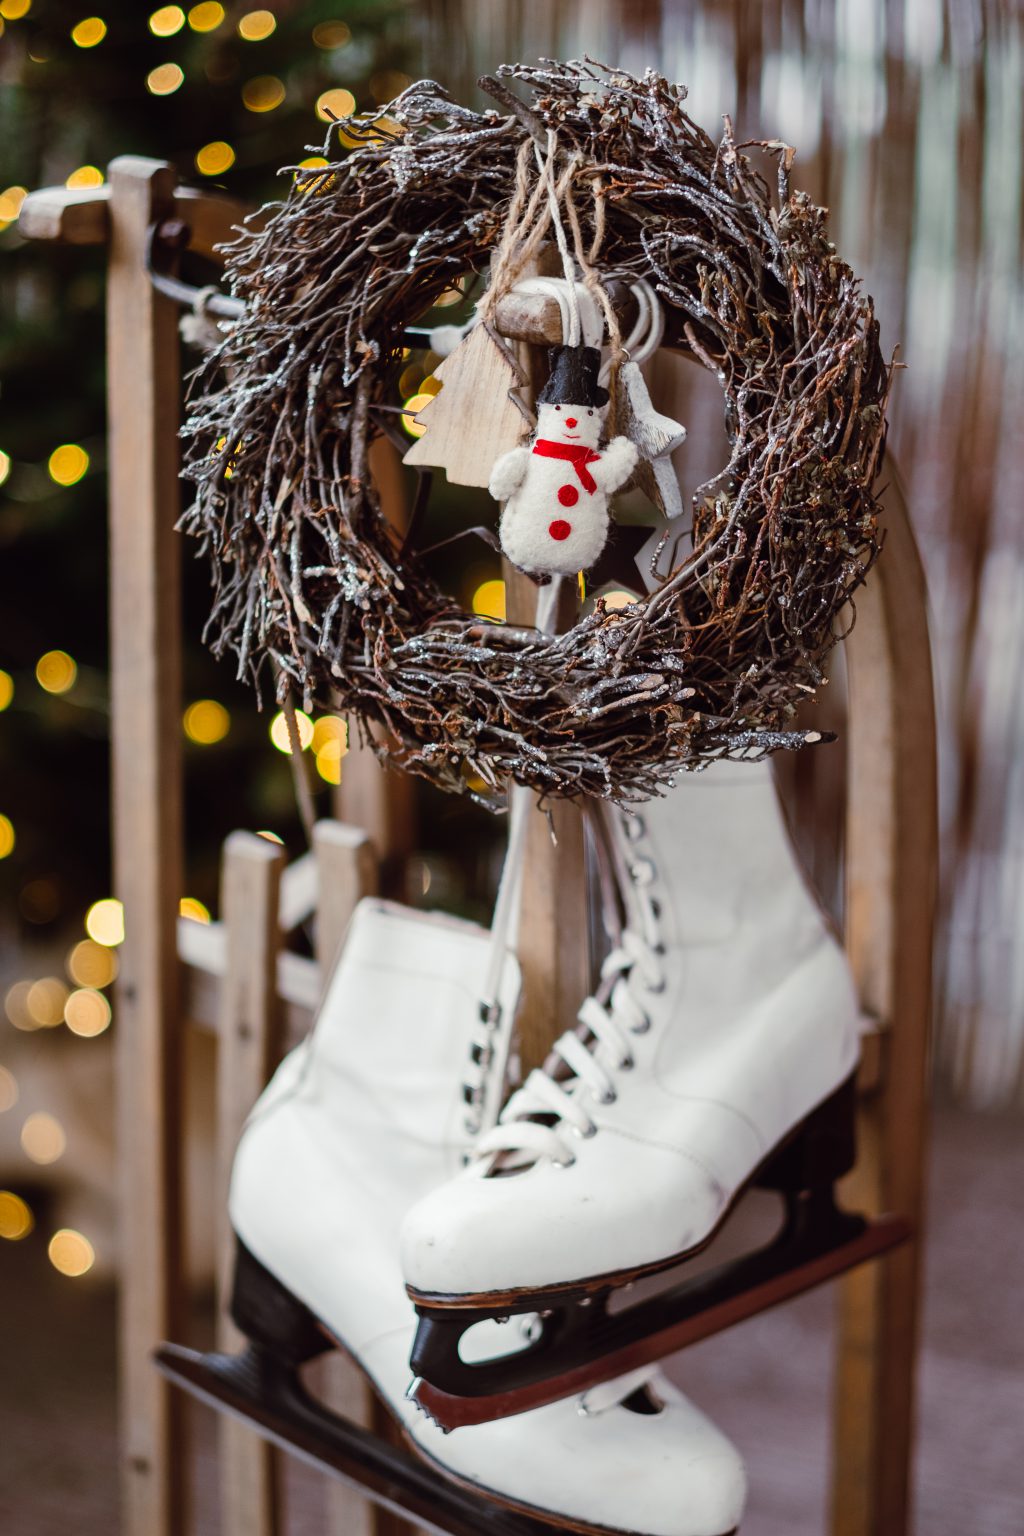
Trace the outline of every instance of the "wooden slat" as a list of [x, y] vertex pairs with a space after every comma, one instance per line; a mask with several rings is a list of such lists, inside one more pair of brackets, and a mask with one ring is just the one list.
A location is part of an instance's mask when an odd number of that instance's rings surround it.
[[[227, 966], [227, 933], [224, 923], [201, 924], [182, 917], [178, 924], [178, 953], [189, 974], [204, 974], [211, 978], [224, 977]], [[321, 973], [319, 965], [307, 957], [282, 949], [277, 959], [277, 990], [279, 998], [286, 1004], [312, 1014], [320, 995]], [[204, 1005], [202, 1012], [190, 1016], [195, 1022], [215, 1030], [218, 1026], [216, 1010]]]
[[[111, 185], [107, 183], [97, 188], [69, 189], [65, 187], [44, 188], [30, 193], [23, 202], [18, 219], [19, 233], [26, 239], [81, 245], [100, 245], [109, 242], [111, 231]], [[190, 225], [190, 250], [204, 257], [218, 259], [215, 247], [234, 238], [233, 227], [240, 223], [250, 209], [232, 198], [212, 195], [202, 189], [177, 188], [170, 203], [162, 209], [161, 216], [175, 215]]]
[[111, 228], [110, 203], [111, 187], [106, 184], [97, 188], [70, 190], [64, 187], [45, 188], [29, 193], [22, 203], [18, 220], [18, 232], [25, 239], [80, 245], [99, 245], [108, 243]]
[[859, 621], [847, 645], [851, 700], [848, 832], [848, 944], [864, 1007], [891, 1024], [882, 1035], [878, 1091], [864, 1097], [860, 1114], [858, 1166], [848, 1181], [848, 1203], [872, 1211], [891, 1210], [910, 1218], [918, 1236], [882, 1261], [852, 1273], [842, 1284], [838, 1347], [831, 1525], [833, 1536], [897, 1536], [911, 1529], [911, 1487], [927, 1114], [926, 1095], [937, 833], [934, 708], [923, 574], [902, 498], [894, 492], [887, 501], [887, 548], [858, 605]]
[[216, 248], [235, 239], [235, 226], [240, 225], [250, 210], [249, 206], [225, 195], [214, 195], [202, 188], [178, 187], [175, 196], [175, 214], [189, 225], [191, 231], [188, 248], [193, 253], [216, 260], [222, 260]]
[[[246, 1119], [275, 1066], [281, 1048], [280, 1009], [275, 985], [280, 937], [279, 908], [284, 849], [250, 832], [235, 832], [226, 841], [222, 868], [221, 903], [226, 939], [226, 968], [221, 982], [217, 1084], [217, 1208], [220, 1214], [218, 1344], [223, 1351], [236, 1352], [245, 1342], [227, 1312], [233, 1274], [235, 1242], [228, 1215], [228, 1193], [234, 1154]], [[274, 1536], [278, 1530], [277, 1453], [270, 1445], [227, 1414], [219, 1421], [220, 1461], [221, 1536]]]
[[182, 890], [182, 841], [180, 561], [177, 427], [179, 408], [178, 334], [175, 308], [155, 293], [143, 267], [146, 230], [173, 209], [174, 171], [162, 162], [124, 156], [110, 165], [108, 316], [108, 391], [112, 736], [112, 810], [115, 890], [126, 906], [126, 934], [117, 993], [117, 1085], [121, 1239], [127, 1258], [120, 1295], [120, 1414], [124, 1536], [177, 1536], [183, 1525], [182, 1491], [185, 1485], [180, 1403], [151, 1365], [151, 1350], [163, 1338], [178, 1337], [182, 1288], [178, 1150], [181, 1092], [179, 970], [176, 949], [177, 904]]

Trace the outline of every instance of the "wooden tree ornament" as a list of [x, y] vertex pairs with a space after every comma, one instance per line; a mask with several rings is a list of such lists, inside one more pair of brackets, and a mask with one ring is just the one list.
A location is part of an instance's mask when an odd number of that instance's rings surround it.
[[486, 488], [495, 459], [517, 446], [531, 425], [525, 405], [517, 403], [515, 392], [526, 382], [509, 351], [499, 343], [485, 323], [476, 323], [464, 340], [437, 368], [434, 375], [443, 388], [415, 415], [426, 429], [407, 451], [403, 462], [412, 466], [444, 468], [449, 483]]

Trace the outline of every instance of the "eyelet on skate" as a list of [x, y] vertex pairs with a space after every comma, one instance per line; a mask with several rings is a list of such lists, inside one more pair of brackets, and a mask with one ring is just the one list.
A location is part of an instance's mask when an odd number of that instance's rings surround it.
[[649, 1032], [652, 1022], [649, 1015], [644, 1015], [642, 1019], [631, 1027], [631, 1032], [637, 1035], [643, 1035]]
[[603, 1105], [612, 1105], [617, 1101], [618, 1095], [614, 1088], [601, 1095], [597, 1102]]
[[634, 1069], [635, 1065], [635, 1058], [631, 1054], [619, 1063], [619, 1071], [630, 1071]]
[[597, 1126], [591, 1122], [584, 1131], [574, 1124], [569, 1126], [571, 1133], [581, 1140], [586, 1140], [590, 1139], [597, 1134]]
[[630, 867], [630, 875], [634, 884], [640, 887], [644, 887], [653, 883], [657, 872], [653, 861], [646, 859], [639, 859]]
[[554, 1169], [565, 1170], [573, 1167], [577, 1160], [574, 1156], [566, 1160], [552, 1159], [551, 1165]]

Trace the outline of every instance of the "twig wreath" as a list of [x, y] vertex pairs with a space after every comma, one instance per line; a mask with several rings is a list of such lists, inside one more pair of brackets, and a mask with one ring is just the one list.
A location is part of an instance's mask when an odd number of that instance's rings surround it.
[[[278, 690], [375, 724], [378, 751], [452, 792], [479, 780], [497, 792], [511, 780], [551, 795], [646, 799], [678, 771], [718, 756], [748, 757], [803, 743], [793, 711], [820, 684], [839, 615], [878, 554], [877, 505], [872, 489], [882, 456], [891, 370], [882, 359], [872, 304], [827, 237], [825, 211], [789, 186], [792, 150], [777, 142], [756, 145], [777, 158], [777, 202], [736, 143], [729, 121], [717, 146], [682, 110], [686, 91], [650, 70], [641, 79], [603, 65], [546, 63], [502, 69], [533, 93], [529, 105], [498, 81], [482, 82], [508, 112], [468, 110], [432, 81], [413, 84], [380, 117], [345, 120], [344, 135], [364, 142], [322, 170], [295, 169], [290, 193], [228, 247], [228, 280], [247, 308], [200, 375], [184, 433], [195, 499], [182, 521], [211, 560], [215, 593], [206, 635], [216, 653], [234, 652], [240, 674], [255, 681], [272, 665]], [[403, 334], [461, 274], [484, 271], [531, 197], [543, 213], [532, 141], [553, 145], [559, 188], [590, 271], [645, 278], [677, 319], [682, 349], [715, 374], [723, 391], [729, 463], [693, 495], [693, 551], [650, 596], [616, 611], [597, 609], [561, 635], [489, 621], [459, 608], [385, 522], [367, 462], [370, 439], [396, 423], [385, 401], [401, 365]]]

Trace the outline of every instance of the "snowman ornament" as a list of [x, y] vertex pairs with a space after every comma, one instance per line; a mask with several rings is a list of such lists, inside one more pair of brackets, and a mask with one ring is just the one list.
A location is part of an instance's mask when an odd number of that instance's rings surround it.
[[537, 397], [537, 429], [531, 441], [504, 454], [494, 463], [489, 482], [489, 493], [503, 505], [499, 529], [502, 550], [511, 563], [531, 575], [545, 579], [584, 571], [595, 564], [606, 543], [609, 527], [608, 498], [629, 480], [639, 458], [636, 445], [621, 435], [601, 448], [600, 441], [609, 393], [598, 381], [601, 354], [594, 346], [566, 345], [550, 349], [551, 374]]

